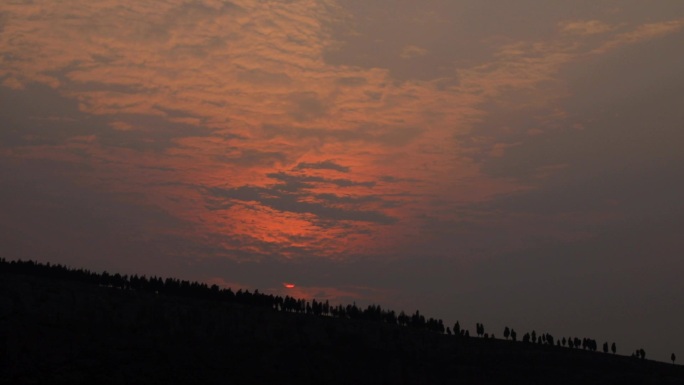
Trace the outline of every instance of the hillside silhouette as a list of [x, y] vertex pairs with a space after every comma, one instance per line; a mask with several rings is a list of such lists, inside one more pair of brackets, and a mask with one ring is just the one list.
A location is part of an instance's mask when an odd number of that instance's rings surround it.
[[441, 320], [426, 317], [418, 311], [410, 314], [383, 309], [376, 304], [361, 309], [355, 305], [338, 305], [246, 291], [236, 291], [177, 279], [101, 273], [27, 261], [7, 261], [0, 258], [0, 383], [5, 384], [319, 384], [684, 384], [684, 367], [671, 363], [656, 362], [646, 359], [646, 352], [641, 348], [630, 356], [616, 355], [616, 343], [576, 337], [555, 337], [547, 333], [523, 332], [507, 327], [502, 331], [489, 331], [479, 322], [472, 333], [461, 325], [445, 326]]

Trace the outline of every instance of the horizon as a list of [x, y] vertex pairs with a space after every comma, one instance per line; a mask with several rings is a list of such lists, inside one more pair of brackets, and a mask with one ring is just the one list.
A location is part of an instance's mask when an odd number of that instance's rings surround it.
[[77, 0], [67, 3], [0, 4], [0, 228], [0, 243], [6, 259], [29, 259], [89, 269], [164, 276], [277, 294], [424, 312], [450, 325], [483, 323], [498, 336], [506, 326], [617, 342], [620, 355], [644, 347], [649, 358], [668, 363], [671, 352], [684, 354], [684, 279], [684, 204], [684, 72], [684, 2], [672, 0], [646, 4], [636, 1], [552, 3], [530, 0], [520, 3], [436, 0], [377, 2], [323, 0], [267, 1], [174, 0], [154, 5], [112, 0], [95, 3]]
[[[362, 320], [426, 331], [451, 337], [488, 339], [566, 349], [633, 358], [677, 365], [675, 352], [671, 354], [670, 362], [649, 359], [646, 351], [641, 347], [626, 353], [617, 352], [618, 342], [598, 339], [593, 336], [558, 336], [543, 330], [530, 330], [505, 327], [499, 335], [481, 323], [477, 322], [472, 334], [469, 327], [457, 320], [454, 324], [449, 324], [440, 319], [416, 310], [412, 312], [384, 307], [378, 303], [360, 306], [355, 303], [331, 303], [327, 300], [321, 301], [316, 298], [300, 298], [287, 291], [284, 295], [246, 289], [233, 289], [203, 282], [182, 280], [175, 277], [151, 276], [104, 271], [100, 272], [60, 264], [42, 263], [31, 260], [6, 260], [0, 256], [0, 273], [32, 276], [44, 279], [49, 278], [64, 282], [73, 282], [113, 289], [140, 292], [153, 292], [158, 295], [217, 301], [227, 304], [236, 303], [254, 307], [268, 307], [277, 312], [304, 314], [308, 316], [329, 317], [339, 319]], [[295, 288], [290, 284], [285, 284], [285, 288]], [[287, 302], [290, 298], [297, 302]]]

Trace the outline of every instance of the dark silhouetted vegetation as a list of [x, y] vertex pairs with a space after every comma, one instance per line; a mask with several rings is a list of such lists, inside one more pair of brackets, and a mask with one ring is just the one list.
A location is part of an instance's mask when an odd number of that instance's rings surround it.
[[[404, 384], [449, 383], [469, 384], [578, 383], [658, 383], [683, 384], [684, 374], [680, 366], [666, 364], [667, 369], [647, 359], [643, 348], [631, 355], [641, 360], [617, 356], [615, 343], [609, 346], [614, 355], [597, 354], [597, 341], [590, 338], [568, 337], [556, 338], [549, 333], [526, 332], [518, 343], [515, 329], [505, 326], [502, 341], [485, 332], [483, 323], [476, 323], [475, 338], [457, 322], [450, 328], [440, 319], [425, 316], [418, 310], [412, 313], [396, 312], [374, 304], [363, 307], [261, 293], [257, 290], [237, 290], [172, 278], [100, 273], [53, 264], [0, 260], [0, 384], [46, 383], [65, 384], [183, 383], [288, 384]], [[609, 343], [604, 342], [601, 349], [607, 354]]]

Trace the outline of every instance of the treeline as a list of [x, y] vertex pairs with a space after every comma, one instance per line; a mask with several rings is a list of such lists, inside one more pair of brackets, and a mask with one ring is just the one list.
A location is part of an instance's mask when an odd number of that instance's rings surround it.
[[398, 314], [391, 310], [386, 310], [377, 305], [370, 305], [365, 308], [360, 308], [356, 304], [344, 305], [331, 305], [328, 301], [322, 302], [315, 299], [309, 301], [288, 296], [284, 297], [241, 289], [234, 292], [231, 288], [221, 288], [214, 284], [210, 286], [200, 282], [153, 276], [111, 274], [105, 271], [99, 273], [84, 269], [74, 269], [58, 264], [42, 263], [31, 261], [10, 261], [0, 258], [0, 272], [23, 274], [63, 280], [73, 281], [125, 290], [133, 290], [173, 296], [181, 296], [199, 299], [215, 300], [252, 306], [268, 307], [278, 311], [348, 319], [375, 321], [434, 331], [441, 333], [445, 332], [443, 321], [425, 317], [418, 311], [411, 315], [407, 315], [403, 311]]
[[[385, 309], [378, 305], [370, 305], [365, 308], [359, 308], [356, 304], [340, 305], [332, 305], [327, 301], [307, 300], [262, 293], [258, 291], [240, 290], [234, 291], [229, 288], [221, 288], [215, 284], [210, 286], [205, 283], [156, 276], [111, 274], [105, 271], [99, 273], [84, 269], [73, 269], [63, 265], [19, 260], [10, 262], [0, 257], [0, 273], [24, 274], [62, 280], [73, 281], [125, 290], [132, 290], [172, 296], [180, 296], [200, 299], [221, 301], [229, 303], [270, 308], [276, 311], [332, 317], [342, 319], [364, 320], [426, 330], [459, 338], [470, 338], [470, 332], [456, 322], [452, 328], [446, 327], [441, 319], [427, 318], [417, 310], [411, 314]], [[521, 343], [534, 344], [581, 349], [594, 352], [598, 350], [597, 341], [590, 338], [564, 337], [558, 339], [548, 333], [537, 334], [534, 330], [523, 335]], [[496, 338], [494, 334], [487, 333], [483, 324], [477, 322], [475, 332], [478, 337], [485, 339]], [[503, 331], [504, 339], [518, 342], [518, 335], [515, 330], [506, 326]], [[602, 351], [616, 353], [617, 348], [615, 343], [603, 342]], [[644, 349], [639, 349], [631, 356], [644, 359], [646, 355]], [[674, 352], [671, 358], [674, 364], [675, 358]]]

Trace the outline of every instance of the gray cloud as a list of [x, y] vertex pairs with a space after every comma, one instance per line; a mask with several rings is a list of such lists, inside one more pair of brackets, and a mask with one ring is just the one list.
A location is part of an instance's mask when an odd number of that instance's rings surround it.
[[[0, 119], [3, 123], [3, 127], [0, 131], [0, 145], [9, 147], [42, 144], [56, 144], [77, 135], [84, 135], [100, 129], [108, 129], [104, 120], [98, 117], [92, 117], [80, 112], [76, 101], [63, 97], [50, 87], [39, 85], [31, 85], [22, 90], [13, 90], [9, 88], [0, 86]], [[83, 122], [84, 120], [91, 124], [78, 124], [75, 122]]]
[[278, 73], [270, 72], [260, 69], [244, 69], [246, 70], [239, 71], [237, 77], [241, 79], [257, 85], [288, 85], [292, 83], [291, 77], [284, 73]]
[[222, 163], [226, 163], [247, 166], [258, 166], [256, 165], [269, 166], [278, 163], [284, 163], [288, 158], [288, 154], [282, 152], [270, 151], [263, 151], [255, 149], [242, 149], [233, 147], [226, 150], [232, 150], [236, 153], [233, 155], [221, 155], [213, 156], [212, 159]]
[[268, 177], [282, 181], [289, 185], [307, 186], [311, 186], [312, 183], [322, 183], [335, 185], [339, 187], [344, 187], [361, 186], [371, 188], [375, 186], [375, 181], [359, 182], [353, 181], [349, 179], [332, 179], [315, 176], [301, 175], [290, 174], [282, 172], [272, 173], [267, 174]]
[[[684, 84], [678, 71], [684, 64], [684, 53], [672, 48], [684, 37], [683, 32], [653, 44], [631, 47], [587, 65], [581, 73], [592, 74], [590, 79], [578, 78], [579, 72], [575, 73], [570, 84], [576, 97], [563, 101], [561, 105], [568, 112], [567, 117], [554, 121], [561, 127], [543, 130], [532, 136], [521, 133], [511, 139], [516, 145], [506, 149], [500, 157], [486, 157], [483, 163], [483, 170], [492, 176], [517, 178], [536, 186], [535, 190], [497, 199], [497, 209], [532, 212], [540, 215], [564, 212], [599, 212], [603, 210], [618, 210], [625, 215], [646, 215], [650, 212], [663, 212], [668, 207], [679, 207], [679, 196], [684, 195], [684, 152], [680, 151], [684, 139], [684, 112], [681, 107], [684, 102]], [[661, 61], [651, 59], [645, 51], [669, 58]], [[526, 127], [521, 121], [516, 127]]]
[[278, 190], [274, 190], [265, 188], [244, 186], [232, 189], [221, 189], [213, 188], [208, 190], [214, 196], [247, 201], [254, 201], [277, 210], [298, 213], [306, 213], [313, 214], [319, 218], [325, 220], [333, 220], [342, 221], [346, 220], [379, 223], [380, 224], [391, 224], [396, 222], [396, 219], [379, 212], [373, 211], [350, 210], [327, 206], [322, 204], [302, 201], [300, 201], [298, 196], [285, 194]]
[[320, 141], [331, 140], [335, 140], [343, 142], [353, 142], [357, 141], [377, 144], [391, 147], [407, 145], [423, 133], [423, 129], [412, 126], [384, 126], [371, 124], [367, 124], [351, 129], [302, 128], [287, 126], [279, 126], [267, 124], [262, 126], [262, 130], [266, 138], [283, 137], [287, 137], [305, 139], [315, 139]]
[[296, 120], [302, 122], [312, 120], [324, 116], [329, 107], [327, 105], [316, 93], [310, 92], [303, 92], [301, 93], [293, 93], [287, 97], [290, 103], [290, 107], [288, 110], [289, 114]]
[[379, 202], [383, 200], [380, 197], [371, 195], [366, 195], [358, 197], [348, 196], [341, 196], [334, 194], [326, 193], [312, 195], [318, 200], [321, 200], [329, 204], [361, 204], [373, 202]]
[[379, 178], [382, 182], [389, 183], [390, 183], [411, 182], [409, 183], [419, 182], [419, 180], [418, 179], [410, 178], [401, 178], [389, 175], [384, 175]]
[[[91, 115], [80, 110], [77, 101], [63, 96], [50, 87], [32, 84], [22, 90], [14, 90], [0, 86], [0, 99], [4, 100], [0, 107], [0, 119], [4, 122], [6, 128], [0, 131], [0, 143], [5, 146], [51, 145], [60, 144], [73, 137], [92, 135], [105, 146], [122, 147], [140, 151], [149, 150], [161, 151], [176, 145], [173, 140], [184, 137], [207, 136], [211, 133], [208, 129], [187, 124], [168, 121], [160, 117], [149, 115], [120, 114], [115, 116], [107, 115]], [[131, 126], [131, 130], [118, 130], [110, 125], [114, 122], [122, 122]], [[177, 115], [182, 112], [172, 112]]]
[[[277, 184], [269, 188], [253, 186], [244, 186], [233, 188], [210, 188], [206, 191], [215, 198], [223, 198], [248, 202], [256, 202], [280, 211], [314, 214], [319, 220], [352, 221], [370, 222], [381, 224], [391, 224], [396, 222], [397, 220], [381, 212], [355, 209], [341, 208], [336, 205], [344, 203], [367, 203], [376, 199], [363, 198], [357, 199], [341, 197], [331, 194], [316, 194], [310, 195], [300, 191], [310, 186], [298, 178], [290, 178], [285, 174], [275, 174], [268, 176], [287, 182], [283, 185]], [[305, 199], [310, 196], [317, 198], [319, 202], [313, 202]], [[216, 205], [218, 209], [226, 206]]]
[[350, 87], [353, 87], [365, 85], [368, 83], [366, 79], [362, 77], [343, 77], [336, 80], [337, 84]]
[[340, 172], [346, 173], [350, 171], [349, 167], [338, 164], [331, 160], [324, 160], [326, 161], [312, 163], [302, 162], [298, 164], [295, 168], [295, 170], [310, 169], [315, 169], [332, 170]]
[[170, 122], [163, 118], [149, 115], [143, 115], [121, 114], [116, 116], [116, 121], [128, 123], [133, 125], [134, 129], [125, 131], [110, 129], [104, 131], [100, 133], [96, 133], [97, 138], [106, 146], [121, 147], [141, 151], [149, 150], [162, 151], [172, 147], [178, 146], [175, 141], [178, 139], [186, 137], [206, 137], [211, 136], [211, 130], [205, 127], [200, 127], [189, 124], [174, 122]]

